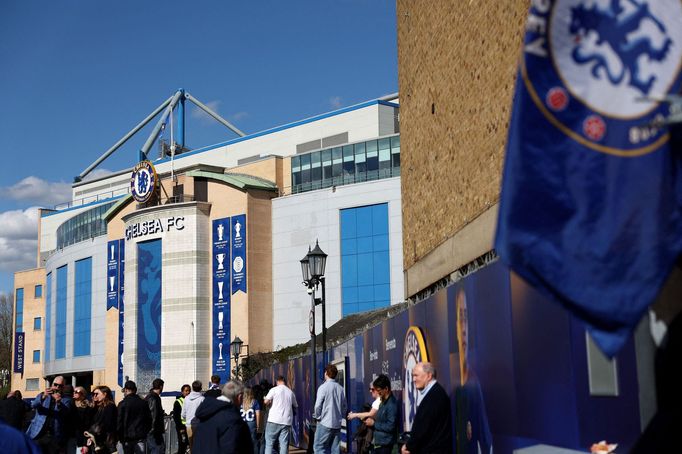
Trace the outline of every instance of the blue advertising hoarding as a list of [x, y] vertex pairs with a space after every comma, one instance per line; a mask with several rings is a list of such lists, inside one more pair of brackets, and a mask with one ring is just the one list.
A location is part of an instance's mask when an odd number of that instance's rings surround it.
[[220, 377], [223, 384], [230, 378], [230, 333], [231, 329], [230, 322], [230, 300], [231, 296], [230, 287], [230, 236], [231, 228], [230, 217], [213, 220], [212, 225], [212, 305], [212, 374]]
[[231, 293], [234, 294], [238, 291], [247, 292], [246, 273], [247, 269], [246, 258], [246, 215], [241, 215], [233, 216], [231, 220], [231, 253], [232, 273], [231, 284], [232, 286]]

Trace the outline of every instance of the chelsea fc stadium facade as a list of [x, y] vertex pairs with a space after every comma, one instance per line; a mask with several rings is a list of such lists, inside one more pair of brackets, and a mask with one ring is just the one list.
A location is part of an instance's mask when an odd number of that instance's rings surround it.
[[32, 398], [55, 376], [64, 375], [66, 382], [87, 387], [102, 384], [118, 389], [128, 377], [144, 391], [155, 377], [164, 378], [166, 391], [174, 391], [198, 378], [206, 383], [212, 374], [227, 380], [231, 371], [230, 342], [238, 336], [252, 353], [270, 351], [309, 340], [310, 297], [301, 283], [300, 260], [317, 240], [328, 256], [326, 271], [326, 314], [328, 327], [346, 315], [403, 302], [399, 111], [397, 94], [192, 151], [181, 145], [173, 156], [148, 154], [132, 169], [126, 169], [100, 178], [74, 182], [71, 201], [53, 209], [41, 209], [36, 268], [15, 273], [15, 307], [12, 387]]

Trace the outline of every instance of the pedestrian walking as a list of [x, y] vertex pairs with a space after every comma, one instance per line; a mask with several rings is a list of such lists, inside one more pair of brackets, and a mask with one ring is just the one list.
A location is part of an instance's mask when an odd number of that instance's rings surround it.
[[191, 389], [189, 384], [186, 384], [181, 387], [181, 394], [176, 399], [173, 406], [173, 410], [172, 414], [177, 434], [178, 446], [177, 454], [185, 454], [189, 446], [186, 428], [186, 422], [182, 416], [182, 412], [184, 405], [185, 398], [191, 393]]
[[25, 415], [27, 410], [27, 405], [23, 402], [21, 393], [18, 389], [14, 391], [10, 391], [7, 395], [6, 398], [0, 401], [0, 420], [3, 420], [7, 424], [23, 432]]
[[374, 380], [373, 385], [381, 401], [379, 408], [373, 418], [367, 420], [366, 424], [374, 429], [372, 447], [374, 454], [391, 454], [397, 440], [398, 424], [398, 407], [397, 402], [391, 391], [391, 385], [390, 380], [386, 375], [382, 374]]
[[289, 441], [293, 419], [294, 411], [298, 406], [295, 395], [287, 386], [284, 376], [279, 376], [276, 381], [276, 386], [270, 389], [265, 398], [263, 403], [270, 406], [265, 434], [266, 444], [265, 452], [271, 454], [276, 441], [279, 441], [279, 454], [288, 454]]
[[164, 380], [157, 378], [152, 381], [152, 388], [145, 399], [149, 407], [151, 414], [151, 430], [149, 433], [147, 441], [147, 447], [150, 454], [164, 454], [165, 450], [165, 442], [164, 435], [165, 431], [164, 418], [164, 413], [160, 396], [163, 391], [164, 385]]
[[118, 406], [117, 425], [117, 430], [124, 454], [145, 454], [147, 445], [147, 437], [152, 427], [152, 416], [148, 403], [143, 400], [137, 393], [137, 387], [135, 382], [129, 380], [125, 382], [123, 389], [124, 397]]
[[70, 413], [70, 418], [72, 419], [75, 430], [76, 448], [76, 452], [80, 453], [80, 448], [86, 447], [86, 438], [84, 434], [90, 428], [94, 414], [94, 410], [91, 402], [87, 398], [86, 390], [81, 386], [77, 386], [73, 392], [73, 400]]
[[317, 428], [315, 433], [314, 450], [314, 454], [339, 454], [340, 432], [342, 423], [347, 415], [347, 403], [344, 389], [335, 381], [339, 370], [332, 364], [328, 364], [325, 368], [324, 376], [325, 380], [323, 384], [319, 387], [313, 413], [313, 419], [318, 420]]
[[448, 454], [452, 452], [451, 406], [448, 394], [436, 380], [437, 372], [434, 366], [427, 362], [420, 362], [411, 370], [415, 386], [420, 392], [422, 397], [415, 415], [410, 436], [406, 444], [401, 449], [401, 454]]
[[242, 383], [232, 379], [223, 388], [222, 397], [205, 399], [197, 409], [196, 416], [198, 423], [195, 430], [193, 450], [198, 453], [249, 454], [253, 454], [253, 447], [248, 427], [242, 418], [239, 411], [243, 398], [244, 387]]
[[113, 395], [109, 387], [104, 385], [96, 386], [93, 392], [93, 399], [95, 412], [93, 418], [93, 422], [89, 430], [85, 435], [88, 440], [85, 450], [89, 453], [99, 452], [102, 453], [113, 453], [117, 452], [116, 446], [117, 440], [117, 409], [113, 399]]
[[201, 393], [203, 384], [200, 380], [195, 380], [192, 384], [192, 390], [185, 400], [185, 402], [180, 416], [185, 420], [186, 428], [190, 449], [191, 452], [193, 448], [193, 442], [195, 423], [195, 417], [196, 411], [205, 398]]
[[254, 449], [253, 453], [256, 454], [260, 453], [259, 444], [259, 431], [261, 423], [261, 415], [260, 404], [254, 395], [253, 389], [248, 387], [244, 391], [244, 395], [241, 407], [241, 415], [249, 428]]
[[47, 387], [45, 391], [38, 394], [31, 404], [31, 408], [35, 410], [35, 414], [27, 431], [27, 434], [45, 454], [50, 454], [57, 453], [59, 449], [59, 445], [62, 435], [63, 418], [68, 411], [69, 406], [67, 401], [62, 401], [62, 390], [64, 383], [64, 379], [61, 375], [54, 378], [51, 386]]

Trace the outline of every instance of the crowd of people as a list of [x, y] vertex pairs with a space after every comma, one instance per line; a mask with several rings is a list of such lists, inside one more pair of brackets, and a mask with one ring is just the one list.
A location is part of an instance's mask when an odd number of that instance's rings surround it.
[[[105, 385], [95, 386], [89, 396], [84, 388], [65, 384], [63, 376], [59, 376], [27, 406], [19, 391], [11, 392], [0, 404], [0, 453], [24, 452], [39, 454], [88, 453], [161, 454], [166, 452], [165, 415], [161, 401], [165, 381], [157, 377], [144, 399], [139, 395], [136, 383], [129, 380], [122, 386], [123, 399], [116, 406], [111, 388]], [[201, 381], [183, 385], [173, 405], [172, 415], [177, 433], [177, 453], [287, 454], [291, 440], [293, 420], [298, 407], [297, 398], [280, 375], [273, 387], [265, 380], [251, 388], [233, 379], [221, 387], [219, 376], [213, 376], [206, 392]], [[422, 395], [410, 434], [398, 434], [398, 405], [387, 376], [381, 375], [372, 382], [369, 390], [375, 401], [361, 413], [348, 412], [344, 388], [336, 381], [338, 370], [332, 363], [325, 367], [323, 384], [319, 387], [312, 417], [316, 422], [316, 428], [309, 442], [315, 454], [340, 452], [341, 430], [344, 419], [360, 419], [362, 423], [357, 435], [359, 453], [389, 454], [400, 441], [402, 454], [446, 453], [451, 451], [452, 439], [450, 428], [450, 399], [436, 380], [436, 370], [430, 363], [419, 363], [413, 370], [414, 383]]]

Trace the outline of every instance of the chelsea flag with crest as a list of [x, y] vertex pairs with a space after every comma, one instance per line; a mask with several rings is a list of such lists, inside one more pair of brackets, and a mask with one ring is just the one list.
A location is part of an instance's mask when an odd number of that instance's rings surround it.
[[655, 100], [680, 91], [682, 52], [682, 1], [674, 0], [532, 0], [528, 19], [509, 132], [495, 247], [502, 259], [529, 283], [563, 305], [587, 324], [594, 340], [610, 358], [618, 352], [657, 295], [682, 249], [682, 149], [672, 144], [670, 131], [659, 122], [669, 115], [670, 105]]

